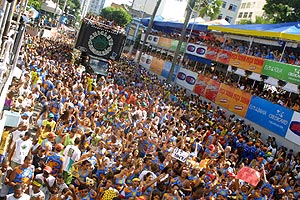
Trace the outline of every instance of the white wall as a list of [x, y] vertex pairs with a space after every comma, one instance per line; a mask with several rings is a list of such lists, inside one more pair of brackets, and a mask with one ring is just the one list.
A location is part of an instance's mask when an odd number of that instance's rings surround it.
[[[241, 20], [244, 19], [251, 20], [254, 22], [256, 18], [256, 16], [263, 16], [264, 12], [263, 8], [266, 3], [266, 0], [242, 0], [240, 8], [238, 12], [238, 16], [236, 19], [236, 23]], [[244, 13], [247, 12], [248, 14], [248, 15], [245, 19], [244, 17]], [[241, 13], [243, 13], [243, 15], [241, 19], [239, 16], [240, 12]], [[252, 15], [249, 19], [249, 13], [252, 12]]]

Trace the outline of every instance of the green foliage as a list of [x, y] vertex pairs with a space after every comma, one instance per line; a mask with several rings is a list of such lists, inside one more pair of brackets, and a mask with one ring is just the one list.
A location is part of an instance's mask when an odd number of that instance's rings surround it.
[[102, 10], [100, 14], [102, 17], [114, 22], [115, 23], [119, 25], [124, 26], [128, 25], [133, 19], [131, 15], [124, 9], [122, 8], [111, 7], [107, 7], [103, 9]]
[[264, 12], [265, 10], [268, 19], [272, 20], [273, 23], [293, 22], [299, 21], [300, 19], [300, 5], [299, 0], [266, 0], [266, 3], [264, 7]]
[[223, 2], [222, 0], [208, 0], [204, 1], [200, 0], [197, 0], [195, 8], [199, 8], [198, 11], [200, 17], [204, 17], [206, 16], [210, 17], [210, 21], [211, 20], [217, 19], [221, 11], [221, 9]]
[[42, 0], [28, 0], [28, 6], [32, 6], [33, 7], [37, 10], [40, 10], [42, 5]]

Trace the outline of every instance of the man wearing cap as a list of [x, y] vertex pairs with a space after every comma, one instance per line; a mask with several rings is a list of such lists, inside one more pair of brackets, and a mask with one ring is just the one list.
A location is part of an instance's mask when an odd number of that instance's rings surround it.
[[41, 192], [41, 187], [43, 183], [42, 180], [38, 179], [35, 179], [32, 183], [29, 188], [29, 195], [31, 199], [32, 200], [43, 200], [45, 199], [45, 195], [42, 190]]
[[57, 176], [58, 173], [62, 173], [63, 171], [63, 169], [64, 157], [60, 154], [64, 147], [61, 143], [57, 143], [54, 149], [54, 151], [49, 152], [47, 156], [48, 157], [46, 162], [46, 166], [47, 165], [52, 168], [52, 172], [51, 175], [55, 176], [53, 177]]
[[11, 167], [14, 168], [17, 166], [22, 165], [26, 156], [28, 155], [32, 146], [32, 141], [30, 140], [31, 134], [30, 132], [26, 132], [24, 136], [16, 141], [13, 147], [9, 153], [8, 158], [11, 162]]
[[41, 180], [42, 184], [41, 189], [45, 195], [45, 200], [49, 200], [51, 193], [50, 194], [51, 189], [53, 186], [55, 182], [55, 176], [54, 178], [51, 174], [52, 172], [52, 168], [49, 166], [45, 166], [42, 174], [37, 174], [35, 178]]
[[55, 114], [51, 113], [48, 115], [48, 119], [43, 120], [42, 124], [42, 128], [44, 128], [48, 123], [51, 127], [51, 131], [53, 131], [55, 127], [56, 123], [54, 120], [54, 115]]

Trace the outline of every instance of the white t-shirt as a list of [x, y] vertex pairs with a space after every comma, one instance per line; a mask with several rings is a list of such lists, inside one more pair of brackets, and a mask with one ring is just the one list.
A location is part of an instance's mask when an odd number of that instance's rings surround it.
[[45, 194], [40, 190], [38, 193], [34, 193], [33, 189], [32, 191], [32, 186], [30, 186], [29, 191], [29, 196], [34, 198], [38, 198], [40, 196], [44, 198], [45, 198]]
[[15, 145], [16, 140], [20, 139], [21, 138], [25, 135], [26, 131], [22, 131], [16, 130], [13, 132], [12, 133], [12, 142], [10, 147], [12, 150], [14, 143]]
[[81, 153], [81, 152], [77, 146], [73, 145], [67, 145], [64, 151], [64, 157], [63, 170], [65, 171], [69, 171], [70, 168], [72, 164], [80, 159]]
[[23, 194], [20, 198], [16, 198], [15, 199], [14, 194], [10, 194], [6, 196], [6, 200], [30, 200], [30, 196], [27, 194], [23, 193]]
[[12, 160], [13, 161], [19, 164], [23, 164], [24, 162], [25, 157], [27, 156], [32, 146], [32, 141], [29, 139], [24, 141], [21, 137], [20, 139], [19, 138], [15, 143], [15, 151], [13, 155]]

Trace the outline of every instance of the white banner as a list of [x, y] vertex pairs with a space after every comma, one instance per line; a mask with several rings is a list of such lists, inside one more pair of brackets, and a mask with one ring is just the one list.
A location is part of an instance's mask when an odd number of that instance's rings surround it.
[[189, 156], [189, 153], [182, 150], [176, 147], [173, 151], [172, 156], [174, 158], [182, 162], [185, 162]]
[[293, 116], [291, 120], [291, 122], [287, 130], [285, 138], [290, 141], [293, 142], [298, 145], [300, 144], [300, 113], [298, 112], [294, 112]]
[[149, 69], [152, 62], [152, 58], [154, 58], [150, 55], [144, 54], [143, 53], [141, 57], [140, 64], [141, 66], [147, 69]]
[[193, 91], [198, 75], [196, 72], [193, 72], [184, 68], [180, 68], [179, 72], [177, 74], [176, 83], [191, 91]]
[[187, 43], [189, 44], [186, 47], [186, 53], [189, 54], [199, 57], [201, 57], [205, 58], [205, 55], [207, 51], [207, 47], [205, 46], [200, 45], [191, 43]]

